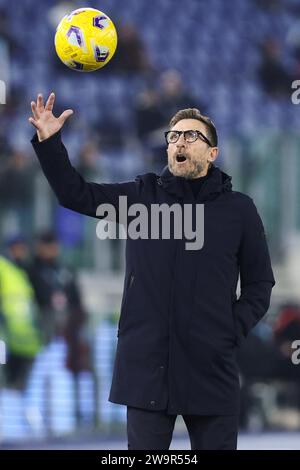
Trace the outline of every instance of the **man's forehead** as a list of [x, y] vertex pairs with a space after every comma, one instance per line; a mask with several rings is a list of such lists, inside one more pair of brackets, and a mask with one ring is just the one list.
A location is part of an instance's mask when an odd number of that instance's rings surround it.
[[178, 121], [175, 126], [172, 127], [172, 130], [178, 130], [182, 131], [187, 130], [198, 130], [204, 133], [205, 133], [206, 129], [204, 124], [200, 121], [196, 119], [183, 119], [179, 121]]

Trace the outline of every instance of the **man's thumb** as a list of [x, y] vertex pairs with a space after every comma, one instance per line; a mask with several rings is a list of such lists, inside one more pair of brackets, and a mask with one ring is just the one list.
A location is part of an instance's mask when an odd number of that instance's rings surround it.
[[65, 119], [67, 119], [75, 112], [71, 109], [68, 109], [66, 110], [60, 115], [58, 119], [59, 119], [62, 124], [67, 120]]

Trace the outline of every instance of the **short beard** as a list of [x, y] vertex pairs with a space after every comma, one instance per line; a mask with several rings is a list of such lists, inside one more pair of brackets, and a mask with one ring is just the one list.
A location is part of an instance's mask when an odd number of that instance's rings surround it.
[[180, 173], [177, 174], [176, 170], [176, 166], [174, 164], [174, 167], [169, 165], [169, 168], [171, 172], [172, 174], [173, 172], [174, 176], [180, 176], [185, 178], [186, 179], [194, 179], [198, 177], [204, 171], [205, 167], [203, 163], [201, 162], [192, 162], [194, 166], [193, 168], [188, 171], [184, 174]]

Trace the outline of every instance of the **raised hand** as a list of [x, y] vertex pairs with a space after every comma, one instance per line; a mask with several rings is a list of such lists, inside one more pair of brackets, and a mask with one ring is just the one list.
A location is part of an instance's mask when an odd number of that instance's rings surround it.
[[51, 136], [61, 129], [65, 122], [67, 118], [73, 114], [73, 110], [69, 109], [65, 110], [59, 117], [55, 117], [52, 112], [54, 104], [55, 99], [55, 95], [52, 91], [47, 100], [46, 105], [44, 106], [42, 94], [38, 94], [37, 102], [33, 101], [31, 103], [31, 108], [33, 116], [29, 118], [29, 122], [37, 129], [37, 133], [39, 141], [43, 141]]

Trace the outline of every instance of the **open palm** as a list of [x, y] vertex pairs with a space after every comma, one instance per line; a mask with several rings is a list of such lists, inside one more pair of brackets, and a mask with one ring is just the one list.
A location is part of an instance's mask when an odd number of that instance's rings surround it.
[[52, 111], [53, 109], [55, 98], [55, 94], [51, 93], [48, 98], [46, 103], [44, 107], [42, 94], [39, 94], [36, 102], [34, 101], [31, 102], [31, 108], [33, 116], [29, 118], [29, 122], [37, 129], [37, 133], [39, 141], [43, 141], [51, 136], [61, 129], [65, 122], [67, 118], [73, 114], [73, 110], [69, 109], [64, 111], [59, 117], [55, 117]]

